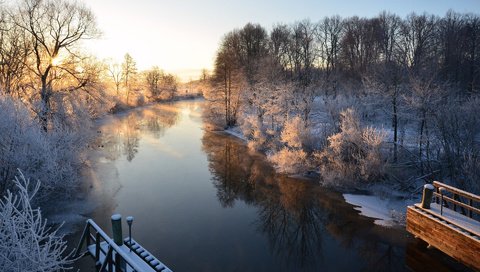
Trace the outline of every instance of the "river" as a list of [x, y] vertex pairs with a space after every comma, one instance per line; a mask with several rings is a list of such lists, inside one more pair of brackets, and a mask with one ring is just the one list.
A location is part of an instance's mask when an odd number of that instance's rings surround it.
[[[91, 153], [91, 170], [85, 177], [88, 181], [86, 202], [91, 204], [92, 210], [83, 216], [94, 219], [107, 233], [111, 233], [110, 216], [115, 213], [134, 216], [133, 237], [174, 271], [387, 271], [422, 270], [450, 271], [464, 268], [443, 254], [410, 237], [402, 226], [388, 228], [374, 224], [374, 219], [361, 216], [338, 192], [321, 187], [312, 181], [278, 175], [266, 161], [263, 155], [249, 151], [244, 142], [229, 135], [206, 131], [201, 116], [204, 100], [190, 100], [149, 106], [105, 118], [98, 125], [98, 150]], [[94, 271], [93, 261], [86, 257], [74, 265], [82, 271]], [[75, 233], [69, 237], [70, 242], [77, 242], [82, 228], [80, 223]]]

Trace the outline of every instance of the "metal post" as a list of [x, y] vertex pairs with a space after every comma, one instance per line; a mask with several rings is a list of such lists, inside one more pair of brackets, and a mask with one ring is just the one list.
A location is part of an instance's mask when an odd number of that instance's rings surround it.
[[131, 228], [133, 221], [134, 217], [133, 216], [129, 216], [126, 218], [129, 228], [129, 243], [130, 253], [132, 249]]
[[424, 186], [422, 200], [421, 207], [426, 209], [430, 209], [430, 202], [431, 204], [434, 188], [435, 187], [431, 184], [425, 184]]
[[95, 264], [97, 268], [101, 265], [100, 262], [101, 246], [100, 243], [100, 233], [97, 232], [96, 234], [95, 243]]
[[119, 214], [115, 214], [111, 216], [112, 227], [113, 239], [115, 243], [119, 246], [122, 246], [123, 244], [122, 231], [121, 219], [121, 215]]

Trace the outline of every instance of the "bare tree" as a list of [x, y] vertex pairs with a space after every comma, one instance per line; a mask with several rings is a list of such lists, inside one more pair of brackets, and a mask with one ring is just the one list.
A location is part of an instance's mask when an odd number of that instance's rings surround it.
[[301, 113], [305, 126], [308, 126], [310, 114], [311, 112], [315, 95], [313, 87], [314, 79], [314, 65], [318, 56], [318, 54], [315, 37], [316, 27], [308, 20], [295, 23], [292, 27], [292, 38], [291, 47], [293, 63], [293, 79], [297, 86], [295, 105]]
[[332, 79], [332, 75], [337, 76], [338, 72], [340, 48], [340, 43], [343, 30], [343, 22], [341, 18], [338, 16], [326, 17], [318, 23], [316, 35], [319, 48], [319, 56], [320, 66], [324, 68], [325, 72], [325, 77], [327, 89], [331, 88], [335, 96], [336, 94], [337, 83], [336, 78]]
[[242, 86], [245, 85], [245, 78], [243, 75], [242, 67], [239, 54], [240, 40], [240, 35], [238, 31], [231, 31], [223, 39], [215, 59], [214, 73], [212, 81], [212, 88], [204, 94], [212, 110], [211, 115], [216, 118], [221, 116], [224, 122], [222, 122], [224, 126], [229, 127], [236, 125], [237, 121], [237, 115], [240, 105], [241, 99]]
[[404, 20], [401, 29], [400, 43], [402, 52], [404, 65], [415, 71], [419, 71], [427, 66], [429, 67], [436, 55], [438, 50], [435, 50], [436, 42], [435, 35], [437, 24], [437, 18], [434, 16], [425, 14], [419, 15], [412, 13]]
[[124, 81], [124, 85], [126, 89], [126, 100], [127, 106], [129, 102], [129, 98], [132, 86], [132, 78], [137, 72], [136, 63], [130, 54], [126, 53], [124, 57], [124, 61], [122, 64], [122, 76]]
[[175, 93], [177, 89], [177, 81], [174, 75], [165, 73], [156, 66], [146, 72], [145, 77], [145, 83], [146, 83], [152, 99], [156, 100], [165, 99], [169, 99], [173, 98]]
[[210, 75], [208, 70], [206, 69], [202, 69], [201, 72], [200, 80], [204, 82], [205, 82], [209, 79]]
[[98, 34], [95, 18], [90, 9], [79, 3], [62, 0], [25, 0], [19, 7], [17, 13], [11, 15], [16, 25], [27, 32], [27, 37], [32, 41], [33, 63], [29, 67], [40, 83], [40, 107], [37, 113], [44, 130], [47, 131], [48, 127], [48, 116], [51, 110], [50, 99], [54, 92], [54, 83], [60, 79], [55, 75], [55, 71], [63, 71], [77, 78], [77, 82], [68, 88], [70, 92], [81, 88], [85, 86], [86, 82], [77, 77], [76, 71], [70, 69], [58, 58], [69, 58], [72, 60], [78, 57], [74, 52], [74, 48], [80, 41], [96, 37]]
[[123, 81], [123, 74], [121, 65], [120, 65], [117, 63], [112, 63], [110, 62], [107, 67], [109, 75], [115, 86], [116, 94], [118, 97], [120, 94], [120, 87]]
[[0, 92], [7, 94], [14, 94], [19, 95], [19, 88], [22, 83], [22, 80], [26, 73], [26, 66], [27, 58], [30, 52], [30, 44], [25, 35], [25, 31], [16, 26], [0, 6]]

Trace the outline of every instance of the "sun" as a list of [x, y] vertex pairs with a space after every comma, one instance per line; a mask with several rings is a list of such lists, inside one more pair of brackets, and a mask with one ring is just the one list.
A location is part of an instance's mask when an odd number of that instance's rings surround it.
[[54, 66], [59, 66], [62, 62], [62, 58], [57, 55], [57, 56], [51, 59], [51, 65]]

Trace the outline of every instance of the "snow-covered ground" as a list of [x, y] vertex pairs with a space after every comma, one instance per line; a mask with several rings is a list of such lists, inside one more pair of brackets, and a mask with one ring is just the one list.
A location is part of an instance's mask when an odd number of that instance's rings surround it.
[[409, 199], [383, 198], [378, 196], [372, 195], [348, 194], [343, 194], [346, 202], [355, 206], [355, 210], [359, 211], [361, 215], [375, 219], [374, 223], [381, 226], [390, 227], [398, 225], [403, 225], [405, 220], [405, 213], [407, 206], [412, 204], [416, 201]]
[[230, 127], [232, 128], [225, 129], [224, 132], [228, 134], [238, 138], [246, 142], [247, 140], [248, 139], [244, 136], [239, 127]]

